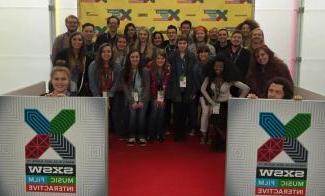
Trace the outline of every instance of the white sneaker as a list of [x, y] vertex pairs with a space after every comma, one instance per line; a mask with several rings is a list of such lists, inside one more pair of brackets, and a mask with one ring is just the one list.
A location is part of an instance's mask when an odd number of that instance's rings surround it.
[[195, 130], [191, 130], [189, 134], [191, 136], [195, 136]]
[[142, 138], [141, 137], [138, 141], [139, 144], [142, 145], [146, 145], [147, 142], [146, 139]]
[[200, 144], [206, 144], [206, 137], [205, 136], [201, 136], [200, 140]]
[[136, 142], [136, 139], [134, 138], [129, 138], [127, 142], [127, 143], [129, 146], [133, 146]]

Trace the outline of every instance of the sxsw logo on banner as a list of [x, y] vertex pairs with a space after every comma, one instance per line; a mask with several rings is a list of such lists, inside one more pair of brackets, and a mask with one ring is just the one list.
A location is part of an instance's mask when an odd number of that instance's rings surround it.
[[97, 16], [99, 15], [95, 12], [86, 12], [86, 15], [89, 16]]
[[[36, 134], [35, 137], [30, 140], [25, 147], [25, 156], [26, 162], [25, 166], [26, 172], [26, 192], [47, 192], [70, 193], [76, 193], [76, 180], [75, 147], [63, 134], [68, 131], [75, 122], [75, 110], [70, 110], [66, 109], [62, 110], [50, 121], [45, 117], [36, 109], [25, 109], [24, 114], [25, 121]], [[54, 150], [59, 155], [61, 159], [39, 159], [50, 148]]]
[[188, 4], [194, 3], [201, 2], [199, 3], [204, 3], [204, 0], [178, 0], [177, 3], [190, 3]]
[[101, 1], [105, 3], [107, 3], [108, 0], [81, 0], [81, 3], [100, 3]]
[[204, 14], [208, 16], [208, 18], [203, 18], [202, 21], [222, 21], [220, 20], [226, 21], [228, 20], [227, 16], [228, 10], [212, 10], [208, 9], [210, 10], [204, 10]]
[[179, 21], [180, 19], [178, 15], [179, 15], [180, 11], [179, 9], [175, 10], [169, 9], [157, 9], [156, 11], [156, 15], [157, 14], [161, 16], [158, 18], [154, 18], [154, 21], [170, 21], [174, 20]]
[[155, 0], [129, 0], [129, 3], [146, 3], [150, 2], [155, 3]]
[[113, 15], [111, 16], [115, 16], [117, 17], [122, 21], [126, 20], [131, 21], [132, 19], [130, 15], [132, 11], [131, 9], [123, 10], [125, 9], [107, 9], [108, 14], [109, 13]]
[[[308, 151], [298, 140], [299, 136], [306, 132], [311, 125], [311, 113], [299, 113], [295, 116], [285, 125], [272, 113], [267, 113], [261, 112], [260, 117], [259, 124], [270, 137], [264, 144], [259, 147], [257, 154], [256, 185], [255, 194], [259, 196], [262, 195], [287, 195], [303, 196], [306, 194], [307, 174]], [[291, 162], [283, 163], [273, 162], [274, 159], [282, 152], [286, 153], [291, 160]]]
[[242, 4], [247, 2], [248, 3], [252, 3], [252, 0], [225, 0], [225, 3], [228, 4]]

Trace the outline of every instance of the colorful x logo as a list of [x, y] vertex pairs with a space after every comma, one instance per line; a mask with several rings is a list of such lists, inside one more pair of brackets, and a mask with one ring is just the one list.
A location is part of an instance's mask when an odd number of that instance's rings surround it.
[[228, 20], [227, 16], [228, 10], [204, 10], [204, 14], [207, 14], [211, 20], [212, 18], [213, 20], [214, 21], [222, 21], [220, 20], [226, 21]]
[[157, 21], [172, 21], [173, 19], [177, 21], [181, 20], [180, 19], [178, 15], [180, 14], [180, 10], [178, 9], [174, 10], [170, 9], [158, 9], [157, 11], [156, 9], [156, 13], [160, 15], [163, 18], [159, 19], [154, 19]]
[[37, 134], [25, 147], [25, 153], [26, 159], [38, 159], [50, 146], [59, 154], [62, 159], [75, 159], [75, 148], [63, 135], [75, 122], [75, 110], [61, 110], [59, 114], [58, 113], [50, 123], [37, 109], [25, 109], [25, 121]]
[[282, 124], [276, 116], [272, 113], [260, 113], [260, 119], [259, 123], [262, 128], [266, 131], [271, 138], [262, 145], [258, 150], [258, 162], [269, 162], [273, 159], [279, 154], [283, 151], [296, 163], [306, 163], [308, 159], [308, 152], [305, 148], [297, 139], [300, 135], [306, 131], [311, 125], [311, 113], [299, 113], [285, 125]]
[[131, 9], [124, 10], [122, 9], [108, 9], [107, 12], [112, 14], [112, 16], [116, 16], [117, 17], [122, 21], [127, 20], [131, 21], [132, 19], [130, 15], [132, 11]]

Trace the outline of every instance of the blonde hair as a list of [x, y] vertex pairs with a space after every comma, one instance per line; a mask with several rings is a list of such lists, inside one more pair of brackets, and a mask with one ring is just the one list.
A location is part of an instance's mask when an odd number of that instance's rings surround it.
[[259, 27], [255, 28], [251, 31], [251, 36], [257, 31], [261, 31], [261, 33], [264, 41], [264, 34], [263, 30]]
[[138, 37], [135, 43], [134, 48], [139, 50], [140, 52], [141, 50], [141, 48], [139, 35], [140, 31], [142, 31], [146, 32], [148, 36], [146, 46], [144, 53], [146, 58], [148, 58], [152, 59], [153, 55], [154, 55], [154, 51], [155, 47], [153, 45], [151, 41], [151, 35], [149, 29], [145, 27], [140, 27], [138, 31]]
[[[69, 81], [71, 78], [70, 70], [66, 67], [62, 66], [57, 66], [53, 67], [53, 68], [50, 75], [50, 80], [52, 81], [54, 74], [58, 72], [65, 72], [68, 77]], [[56, 62], [56, 65], [62, 63], [60, 62]]]

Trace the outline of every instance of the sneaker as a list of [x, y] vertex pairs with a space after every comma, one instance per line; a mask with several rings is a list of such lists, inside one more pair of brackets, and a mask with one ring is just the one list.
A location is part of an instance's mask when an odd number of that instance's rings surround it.
[[119, 140], [122, 141], [127, 141], [128, 139], [123, 137], [119, 137]]
[[157, 137], [157, 141], [159, 141], [161, 143], [163, 143], [165, 139], [164, 138], [163, 136], [159, 136]]
[[142, 138], [141, 137], [138, 141], [139, 144], [143, 146], [146, 145], [147, 142], [146, 139]]
[[128, 145], [130, 146], [134, 146], [135, 142], [136, 144], [136, 139], [134, 138], [129, 138], [127, 142]]
[[213, 139], [209, 138], [206, 143], [206, 144], [211, 145], [212, 144], [212, 140]]
[[154, 137], [150, 136], [148, 136], [146, 141], [149, 142], [154, 142], [155, 138], [154, 140]]
[[191, 136], [195, 136], [195, 130], [191, 130], [189, 134]]
[[206, 138], [205, 136], [201, 136], [200, 140], [200, 144], [206, 144], [207, 143]]

